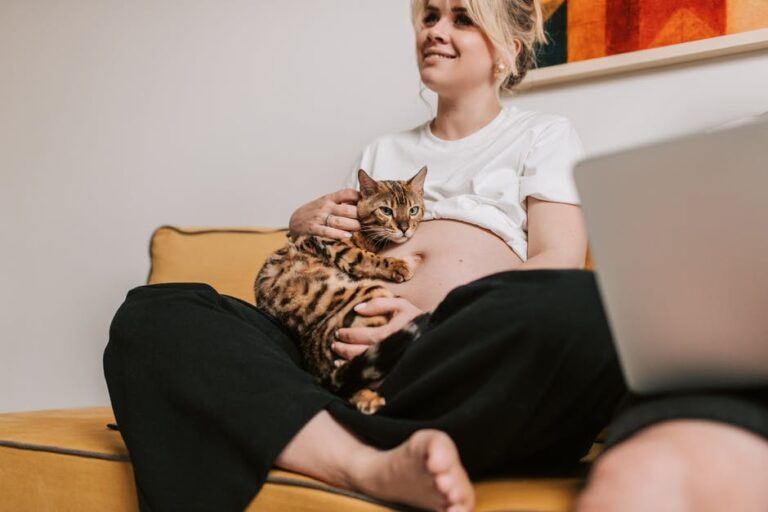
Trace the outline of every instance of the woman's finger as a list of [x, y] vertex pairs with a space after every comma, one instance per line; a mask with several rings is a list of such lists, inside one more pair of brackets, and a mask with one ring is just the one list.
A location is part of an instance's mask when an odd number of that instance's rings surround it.
[[331, 347], [334, 352], [341, 357], [348, 360], [353, 358], [361, 354], [367, 350], [368, 345], [355, 344], [340, 342], [334, 342]]
[[356, 203], [359, 199], [359, 192], [352, 188], [346, 188], [335, 192], [325, 197], [327, 197], [336, 203]]
[[330, 214], [325, 217], [324, 221], [325, 225], [331, 228], [342, 230], [349, 232], [354, 231], [359, 231], [360, 225], [358, 221], [347, 217], [341, 216], [334, 214]]
[[341, 329], [337, 332], [337, 337], [344, 343], [366, 347], [371, 344], [379, 342], [393, 332], [392, 328], [387, 324], [380, 327], [356, 327]]
[[344, 240], [349, 238], [353, 235], [350, 232], [319, 224], [313, 224], [309, 230], [309, 234], [322, 237], [340, 240]]
[[346, 328], [341, 328], [337, 329], [335, 336], [337, 340], [347, 343], [370, 345], [371, 343], [370, 339], [364, 336], [360, 336], [361, 331], [358, 330], [363, 329], [368, 329], [363, 327], [350, 327]]
[[352, 219], [357, 219], [357, 208], [355, 205], [345, 204], [334, 204], [331, 209], [331, 213], [336, 216]]
[[402, 299], [393, 297], [379, 297], [356, 305], [354, 309], [356, 313], [365, 316], [373, 316], [392, 313], [398, 311], [400, 308]]

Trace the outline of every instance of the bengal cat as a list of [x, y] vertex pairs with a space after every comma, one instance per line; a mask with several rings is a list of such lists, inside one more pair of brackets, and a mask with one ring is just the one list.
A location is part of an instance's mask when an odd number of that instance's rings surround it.
[[407, 346], [418, 337], [428, 315], [423, 315], [401, 330], [379, 343], [371, 345], [366, 352], [337, 369], [331, 348], [337, 329], [344, 327], [379, 326], [388, 323], [388, 316], [364, 316], [356, 314], [353, 308], [358, 304], [380, 297], [394, 297], [380, 280], [402, 282], [412, 278], [412, 272], [407, 263], [401, 259], [380, 256], [375, 253], [389, 243], [403, 243], [411, 237], [423, 217], [423, 186], [428, 168], [424, 167], [408, 181], [376, 181], [362, 170], [357, 171], [361, 191], [356, 211], [362, 229], [343, 241], [307, 235], [290, 238], [288, 244], [272, 254], [261, 268], [254, 285], [257, 306], [277, 319], [295, 334], [305, 368], [315, 376], [321, 384], [351, 402], [363, 413], [374, 414], [386, 401], [371, 388], [376, 386], [396, 362]]

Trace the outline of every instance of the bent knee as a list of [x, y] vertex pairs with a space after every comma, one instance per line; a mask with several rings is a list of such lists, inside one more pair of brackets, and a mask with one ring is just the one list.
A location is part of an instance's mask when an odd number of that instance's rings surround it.
[[621, 510], [627, 512], [653, 510], [660, 506], [659, 499], [663, 496], [664, 506], [669, 510], [681, 511], [690, 510], [688, 499], [682, 492], [687, 486], [689, 468], [675, 454], [657, 447], [645, 445], [641, 447], [630, 446], [613, 448], [597, 459], [590, 473], [587, 486], [579, 497], [575, 511], [580, 512], [611, 510]]
[[118, 344], [122, 346], [131, 346], [145, 342], [152, 342], [162, 327], [171, 326], [178, 320], [195, 314], [195, 309], [205, 306], [206, 302], [220, 300], [220, 296], [211, 286], [201, 283], [170, 283], [141, 286], [130, 290], [124, 302], [116, 312], [109, 329], [110, 345]]

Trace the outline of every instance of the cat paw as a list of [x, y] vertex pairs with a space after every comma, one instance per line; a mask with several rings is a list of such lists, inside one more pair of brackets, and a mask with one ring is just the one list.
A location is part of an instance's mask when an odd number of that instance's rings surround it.
[[354, 394], [349, 401], [361, 412], [364, 414], [369, 415], [375, 414], [378, 410], [386, 404], [386, 400], [374, 391], [369, 389], [363, 389]]
[[403, 260], [395, 258], [387, 258], [388, 262], [389, 280], [394, 282], [401, 283], [409, 280], [413, 277], [413, 273], [408, 263]]

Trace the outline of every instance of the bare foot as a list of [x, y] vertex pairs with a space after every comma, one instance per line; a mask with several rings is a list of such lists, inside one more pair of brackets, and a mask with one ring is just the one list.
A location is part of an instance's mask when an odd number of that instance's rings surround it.
[[355, 489], [371, 496], [394, 502], [398, 502], [430, 510], [452, 512], [460, 512], [471, 511], [474, 506], [474, 492], [455, 445], [449, 436], [440, 430], [424, 430], [416, 431], [406, 442], [391, 450], [365, 454], [355, 463], [350, 472], [350, 485]]

